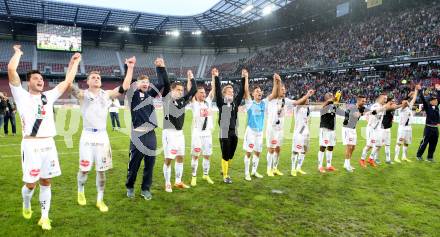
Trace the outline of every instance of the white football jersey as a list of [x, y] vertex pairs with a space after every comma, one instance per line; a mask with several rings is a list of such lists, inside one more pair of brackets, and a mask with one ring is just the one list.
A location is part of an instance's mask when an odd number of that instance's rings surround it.
[[294, 133], [303, 133], [306, 131], [308, 134], [308, 128], [310, 117], [310, 107], [305, 105], [299, 105], [293, 107], [294, 117], [295, 125], [294, 129]]
[[405, 108], [401, 108], [398, 110], [399, 116], [399, 126], [405, 127], [403, 126], [409, 126], [411, 125], [411, 121], [413, 116], [412, 108], [413, 104], [408, 104], [410, 105]]
[[377, 111], [381, 109], [382, 109], [383, 106], [378, 103], [376, 103], [372, 105], [370, 109], [371, 111], [376, 110], [377, 112], [375, 115], [371, 114], [369, 114], [368, 118], [368, 122], [367, 126], [371, 128], [376, 129], [381, 128], [381, 126], [384, 114], [385, 114], [385, 111]]
[[271, 127], [280, 130], [283, 128], [285, 114], [287, 107], [292, 105], [293, 104], [293, 100], [286, 98], [282, 99], [273, 99], [269, 101], [268, 100], [267, 109], [267, 121], [268, 127], [270, 126]]
[[191, 108], [193, 112], [193, 115], [192, 128], [197, 130], [198, 131], [202, 131], [205, 121], [206, 119], [206, 127], [204, 131], [209, 131], [213, 128], [212, 107], [212, 100], [208, 98], [203, 102], [193, 101], [191, 104]]
[[88, 90], [83, 90], [83, 98], [80, 105], [83, 119], [83, 128], [94, 129], [99, 129], [106, 130], [108, 112], [111, 104], [111, 100], [108, 94], [105, 90], [100, 89], [100, 90], [96, 96]]
[[[22, 126], [22, 133], [23, 137], [28, 136], [36, 132], [35, 137], [51, 137], [56, 136], [56, 130], [54, 118], [53, 107], [55, 101], [62, 95], [57, 88], [50, 90], [46, 91], [39, 95], [32, 95], [27, 91], [22, 88], [21, 84], [18, 86], [14, 86], [10, 84], [11, 92], [17, 106], [17, 109], [20, 115]], [[36, 124], [37, 119], [41, 119], [40, 125], [34, 127], [35, 122]]]

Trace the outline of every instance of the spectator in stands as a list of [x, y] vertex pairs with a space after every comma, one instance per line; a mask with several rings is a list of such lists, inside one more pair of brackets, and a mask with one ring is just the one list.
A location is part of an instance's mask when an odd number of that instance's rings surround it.
[[112, 129], [113, 131], [121, 129], [120, 128], [119, 113], [120, 103], [118, 98], [113, 98], [111, 102], [112, 102], [109, 109], [112, 125]]
[[[16, 106], [15, 102], [8, 98], [6, 93], [4, 93], [4, 97], [6, 98], [6, 106], [4, 120], [4, 131], [5, 135], [9, 135], [8, 134], [9, 121], [11, 123], [12, 133], [13, 136], [17, 135], [16, 134], [16, 120], [15, 116], [16, 112]], [[1, 129], [1, 125], [0, 127]]]

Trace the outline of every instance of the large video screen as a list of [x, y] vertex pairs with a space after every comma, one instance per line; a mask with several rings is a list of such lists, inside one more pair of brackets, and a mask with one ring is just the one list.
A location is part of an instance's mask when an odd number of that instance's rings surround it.
[[82, 33], [81, 28], [77, 27], [69, 26], [56, 25], [44, 24], [37, 24], [37, 49], [42, 50], [68, 51], [71, 52], [82, 52]]

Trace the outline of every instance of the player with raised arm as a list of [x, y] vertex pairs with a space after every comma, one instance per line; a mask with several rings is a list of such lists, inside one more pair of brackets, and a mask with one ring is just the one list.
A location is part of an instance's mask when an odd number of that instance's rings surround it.
[[360, 94], [357, 98], [356, 104], [350, 105], [344, 110], [338, 109], [337, 114], [343, 116], [344, 118], [342, 130], [342, 139], [343, 143], [346, 147], [345, 154], [344, 168], [349, 172], [353, 172], [354, 167], [352, 167], [350, 162], [352, 157], [353, 152], [357, 143], [357, 135], [356, 126], [361, 116], [363, 116], [366, 110], [364, 106], [366, 102], [366, 97], [361, 95]]
[[[421, 88], [421, 85], [416, 85], [413, 93], [407, 98], [402, 101], [402, 107], [397, 110], [399, 114], [399, 124], [398, 133], [395, 150], [395, 154], [394, 161], [396, 162], [400, 162], [399, 157], [400, 149], [403, 145], [402, 152], [402, 161], [412, 162], [408, 159], [407, 154], [408, 147], [412, 142], [412, 129], [411, 125], [413, 114], [412, 109], [415, 103], [417, 96], [418, 92]], [[412, 96], [412, 98], [409, 102], [409, 99]]]
[[182, 181], [183, 171], [183, 160], [185, 152], [185, 140], [183, 132], [183, 128], [185, 117], [185, 108], [197, 91], [197, 84], [190, 69], [187, 73], [187, 83], [188, 93], [184, 95], [184, 86], [179, 82], [173, 82], [170, 86], [167, 84], [164, 89], [163, 96], [164, 119], [163, 122], [162, 143], [164, 147], [164, 155], [165, 159], [164, 161], [163, 170], [165, 181], [165, 192], [172, 192], [171, 179], [171, 164], [172, 160], [175, 160], [175, 183], [174, 185], [176, 188], [185, 189], [190, 187]]
[[291, 175], [296, 177], [298, 173], [303, 175], [308, 174], [302, 170], [302, 166], [305, 158], [305, 155], [309, 149], [310, 140], [310, 136], [309, 127], [311, 111], [313, 110], [313, 106], [308, 106], [309, 98], [316, 92], [313, 90], [309, 90], [302, 98], [296, 101], [296, 105], [293, 107], [294, 119], [294, 127], [292, 148], [291, 163]]
[[141, 196], [146, 200], [152, 200], [151, 188], [152, 184], [154, 167], [156, 159], [157, 141], [155, 130], [158, 126], [156, 110], [154, 103], [154, 98], [160, 95], [160, 91], [165, 87], [169, 87], [169, 82], [166, 71], [164, 59], [158, 57], [154, 62], [158, 79], [153, 85], [147, 75], [140, 75], [127, 92], [127, 101], [130, 109], [131, 117], [131, 131], [129, 153], [129, 158], [126, 183], [125, 184], [127, 191], [127, 198], [135, 198], [134, 186], [141, 163], [144, 161], [144, 166], [141, 187]]
[[[267, 103], [277, 97], [279, 83], [276, 82], [276, 78], [274, 77], [272, 92], [266, 99], [262, 99], [263, 93], [260, 86], [255, 86], [252, 91], [253, 101], [250, 95], [249, 88], [249, 75], [247, 70], [243, 68], [241, 76], [245, 78], [245, 105], [247, 113], [247, 125], [244, 137], [243, 146], [245, 153], [244, 161], [245, 167], [245, 180], [251, 181], [251, 176], [258, 178], [262, 178], [263, 176], [257, 172], [260, 156], [263, 146], [263, 133], [265, 114]], [[252, 171], [250, 172], [251, 155], [253, 155], [252, 160]]]
[[112, 103], [112, 99], [116, 98], [129, 89], [133, 74], [133, 69], [137, 59], [133, 57], [129, 59], [126, 59], [125, 63], [128, 67], [124, 81], [121, 85], [111, 90], [102, 90], [102, 84], [101, 77], [99, 72], [95, 71], [90, 72], [87, 78], [88, 89], [82, 90], [75, 86], [72, 87], [72, 94], [79, 100], [83, 121], [83, 128], [80, 139], [79, 154], [79, 170], [77, 174], [78, 195], [77, 200], [79, 205], [83, 206], [87, 204], [84, 190], [88, 175], [95, 163], [96, 177], [97, 198], [96, 205], [101, 212], [107, 212], [108, 208], [103, 199], [106, 180], [105, 172], [113, 167], [111, 148], [109, 139], [106, 128], [108, 111]]
[[436, 95], [431, 95], [427, 100], [424, 95], [424, 90], [420, 94], [420, 98], [423, 104], [423, 109], [426, 113], [426, 119], [424, 131], [423, 138], [420, 144], [416, 155], [418, 160], [421, 161], [423, 160], [422, 156], [429, 143], [428, 155], [427, 156], [427, 161], [434, 162], [434, 155], [436, 148], [438, 140], [439, 134], [438, 127], [440, 124], [440, 116], [438, 102], [440, 99], [440, 84], [435, 84]]
[[236, 96], [234, 96], [234, 90], [232, 85], [227, 84], [222, 90], [218, 70], [214, 67], [211, 72], [213, 84], [214, 84], [215, 99], [219, 112], [218, 122], [220, 127], [219, 136], [220, 146], [222, 153], [222, 159], [221, 163], [223, 179], [224, 183], [228, 184], [232, 184], [232, 180], [229, 174], [229, 167], [235, 153], [238, 141], [237, 133], [238, 123], [238, 108], [244, 96], [245, 84], [245, 78], [241, 78], [240, 88]]
[[[320, 148], [318, 154], [318, 168], [319, 172], [324, 173], [327, 171], [332, 172], [336, 170], [331, 164], [333, 152], [333, 149], [336, 144], [335, 126], [337, 107], [335, 104], [338, 103], [341, 95], [342, 94], [338, 91], [335, 96], [331, 92], [326, 93], [324, 97], [325, 101], [320, 112], [320, 133], [319, 138]], [[326, 157], [326, 169], [323, 166], [324, 153]]]
[[21, 157], [24, 187], [22, 187], [23, 207], [23, 218], [30, 219], [32, 215], [31, 201], [37, 181], [40, 185], [40, 191], [39, 198], [41, 210], [41, 217], [38, 223], [44, 231], [52, 229], [49, 217], [49, 211], [51, 204], [51, 179], [60, 175], [61, 173], [56, 146], [53, 138], [56, 134], [56, 129], [54, 119], [53, 107], [55, 102], [68, 88], [75, 78], [81, 58], [80, 54], [76, 53], [72, 56], [66, 76], [64, 81], [60, 83], [54, 88], [43, 92], [45, 83], [41, 73], [36, 70], [29, 71], [26, 75], [29, 91], [23, 90], [17, 69], [23, 52], [20, 45], [14, 45], [14, 53], [8, 65], [8, 71], [9, 83], [13, 97], [21, 118], [23, 139], [21, 143]]
[[[214, 92], [212, 88], [207, 98], [206, 95], [205, 89], [202, 85], [197, 87], [197, 92], [193, 98], [191, 105], [193, 117], [192, 126], [192, 135], [191, 150], [192, 158], [191, 162], [192, 172], [191, 186], [197, 186], [197, 178], [198, 160], [201, 155], [203, 156], [203, 160], [202, 164], [203, 170], [203, 174], [202, 178], [210, 184], [214, 183], [209, 175], [210, 165], [210, 157], [212, 154], [212, 141], [213, 119], [212, 101], [214, 96]], [[193, 77], [192, 72], [191, 73], [190, 77]]]
[[376, 103], [371, 106], [370, 111], [368, 116], [367, 131], [367, 141], [366, 145], [363, 149], [360, 162], [361, 167], [366, 168], [366, 160], [368, 152], [372, 149], [368, 162], [372, 167], [376, 167], [375, 159], [378, 151], [382, 147], [383, 143], [383, 133], [381, 128], [382, 122], [385, 112], [392, 108], [388, 105], [386, 105], [387, 98], [387, 94], [380, 94], [376, 100]]

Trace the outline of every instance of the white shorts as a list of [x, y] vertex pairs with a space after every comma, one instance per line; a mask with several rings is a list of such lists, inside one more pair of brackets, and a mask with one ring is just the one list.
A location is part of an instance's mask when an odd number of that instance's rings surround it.
[[372, 147], [377, 146], [381, 147], [383, 144], [383, 132], [381, 128], [376, 129], [370, 128], [372, 127], [367, 127], [367, 146]]
[[342, 137], [343, 145], [356, 145], [357, 143], [357, 134], [356, 129], [349, 128], [343, 127], [342, 128]]
[[28, 183], [33, 183], [37, 182], [41, 178], [46, 179], [55, 177], [61, 175], [61, 172], [56, 147], [53, 138], [41, 138], [37, 139], [23, 139], [21, 143], [21, 158], [22, 162], [23, 182]]
[[110, 169], [113, 167], [112, 162], [112, 156], [110, 143], [108, 135], [106, 131], [95, 132], [87, 131], [83, 130], [80, 138], [79, 149], [80, 156], [79, 159], [79, 167], [80, 171], [86, 172], [90, 171], [95, 163], [95, 171], [105, 171]]
[[173, 159], [177, 156], [184, 156], [185, 150], [185, 140], [183, 132], [183, 130], [168, 129], [164, 129], [162, 133], [162, 142], [164, 149], [164, 158]]
[[306, 153], [309, 148], [309, 132], [307, 131], [303, 131], [303, 133], [294, 133], [293, 136], [292, 152], [301, 153]]
[[212, 154], [212, 131], [211, 130], [207, 131], [199, 132], [193, 131], [192, 135], [191, 150], [191, 154], [195, 156], [203, 155], [204, 156], [211, 156]]
[[245, 133], [243, 144], [243, 149], [247, 152], [261, 152], [263, 147], [263, 133], [262, 131], [260, 132], [255, 131], [249, 127], [247, 127]]
[[389, 129], [381, 129], [382, 135], [382, 145], [389, 146], [391, 145], [391, 128], [387, 128]]
[[397, 140], [397, 144], [408, 144], [408, 145], [412, 143], [412, 128], [409, 126], [405, 127], [399, 127], [398, 132]]
[[319, 138], [320, 146], [326, 147], [331, 146], [335, 146], [336, 144], [336, 137], [335, 132], [336, 131], [325, 128], [320, 128], [320, 134]]
[[266, 144], [268, 148], [272, 148], [281, 147], [283, 140], [283, 132], [282, 130], [278, 130], [272, 127], [267, 127], [266, 130]]

